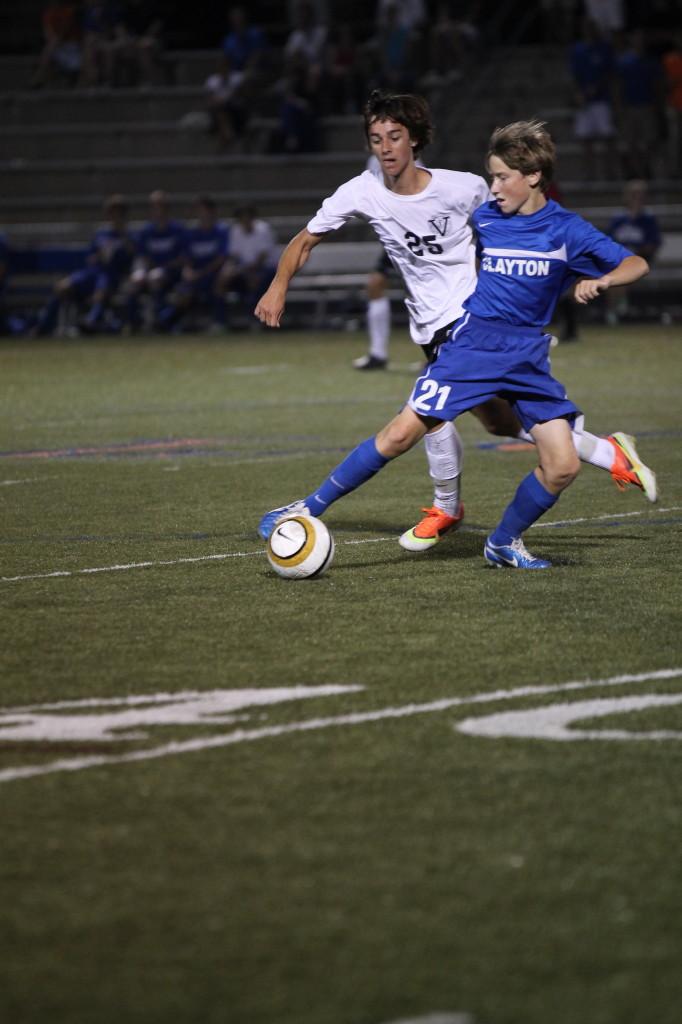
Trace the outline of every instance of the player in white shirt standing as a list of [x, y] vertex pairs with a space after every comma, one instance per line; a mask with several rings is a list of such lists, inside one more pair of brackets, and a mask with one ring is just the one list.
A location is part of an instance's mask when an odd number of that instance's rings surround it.
[[[417, 95], [389, 95], [373, 92], [365, 108], [365, 129], [370, 150], [380, 162], [384, 181], [367, 170], [339, 187], [307, 225], [288, 244], [280, 258], [274, 279], [256, 306], [255, 314], [266, 326], [279, 327], [291, 278], [303, 265], [327, 232], [337, 229], [354, 216], [369, 222], [405, 282], [412, 340], [422, 346], [428, 356], [434, 352], [463, 311], [463, 303], [476, 284], [475, 247], [470, 223], [473, 212], [492, 196], [484, 179], [474, 174], [416, 166], [415, 157], [433, 137], [429, 105]], [[420, 552], [434, 545], [445, 532], [459, 527], [464, 513], [459, 494], [463, 444], [452, 422], [439, 422], [425, 435], [425, 449], [435, 490], [434, 507], [424, 509], [425, 518], [399, 539], [404, 548]], [[305, 498], [265, 513], [259, 525], [259, 533], [265, 540], [280, 519], [295, 514], [323, 515], [328, 505], [372, 477], [395, 453], [381, 452], [372, 437], [354, 449], [317, 490]], [[637, 462], [625, 455], [615, 440], [585, 433], [581, 425], [572, 433], [580, 459], [610, 470], [615, 479], [644, 488]], [[528, 438], [508, 403], [497, 397], [474, 411], [490, 433]], [[655, 501], [655, 491], [646, 495]]]

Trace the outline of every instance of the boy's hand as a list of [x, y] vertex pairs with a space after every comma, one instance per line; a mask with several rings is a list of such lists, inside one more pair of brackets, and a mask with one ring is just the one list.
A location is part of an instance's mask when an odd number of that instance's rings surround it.
[[611, 280], [608, 274], [600, 278], [580, 280], [575, 287], [574, 293], [575, 301], [580, 304], [586, 304], [598, 296], [601, 292], [605, 292], [611, 285]]

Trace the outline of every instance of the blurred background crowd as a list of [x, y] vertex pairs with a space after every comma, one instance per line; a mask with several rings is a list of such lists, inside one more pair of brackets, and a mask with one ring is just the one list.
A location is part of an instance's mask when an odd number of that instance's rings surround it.
[[[232, 5], [141, 0], [51, 0], [47, 3], [8, 1], [0, 18], [0, 112], [3, 128], [0, 158], [10, 185], [0, 204], [0, 287], [4, 295], [0, 328], [6, 333], [63, 331], [66, 302], [78, 307], [69, 322], [71, 330], [177, 330], [196, 305], [211, 306], [208, 325], [228, 330], [230, 306], [246, 311], [276, 263], [278, 247], [297, 217], [304, 222], [322, 198], [363, 164], [360, 112], [371, 89], [418, 92], [430, 99], [439, 128], [438, 143], [426, 162], [479, 171], [489, 128], [515, 117], [542, 116], [560, 145], [558, 193], [567, 206], [581, 205], [625, 244], [655, 260], [665, 238], [682, 228], [682, 7], [678, 0], [529, 0], [492, 5], [478, 0], [346, 0], [295, 0]], [[198, 281], [197, 252], [212, 230], [217, 247]], [[42, 274], [44, 280], [8, 301], [12, 284]], [[105, 227], [96, 229], [97, 213], [106, 194]]]

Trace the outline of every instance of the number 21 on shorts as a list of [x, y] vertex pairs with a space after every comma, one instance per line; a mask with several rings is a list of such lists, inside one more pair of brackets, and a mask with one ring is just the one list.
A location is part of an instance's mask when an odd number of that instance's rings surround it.
[[439, 386], [438, 381], [431, 379], [425, 379], [418, 383], [413, 393], [412, 406], [418, 413], [431, 414], [441, 411], [446, 403], [451, 391], [451, 385]]

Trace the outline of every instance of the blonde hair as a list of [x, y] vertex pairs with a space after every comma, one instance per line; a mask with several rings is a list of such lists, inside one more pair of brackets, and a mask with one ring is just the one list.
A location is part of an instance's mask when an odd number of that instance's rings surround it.
[[514, 122], [504, 127], [496, 128], [490, 139], [486, 161], [486, 164], [493, 155], [502, 160], [508, 167], [518, 170], [525, 175], [536, 172], [540, 173], [539, 185], [544, 194], [547, 191], [553, 176], [557, 150], [544, 122], [532, 120]]

